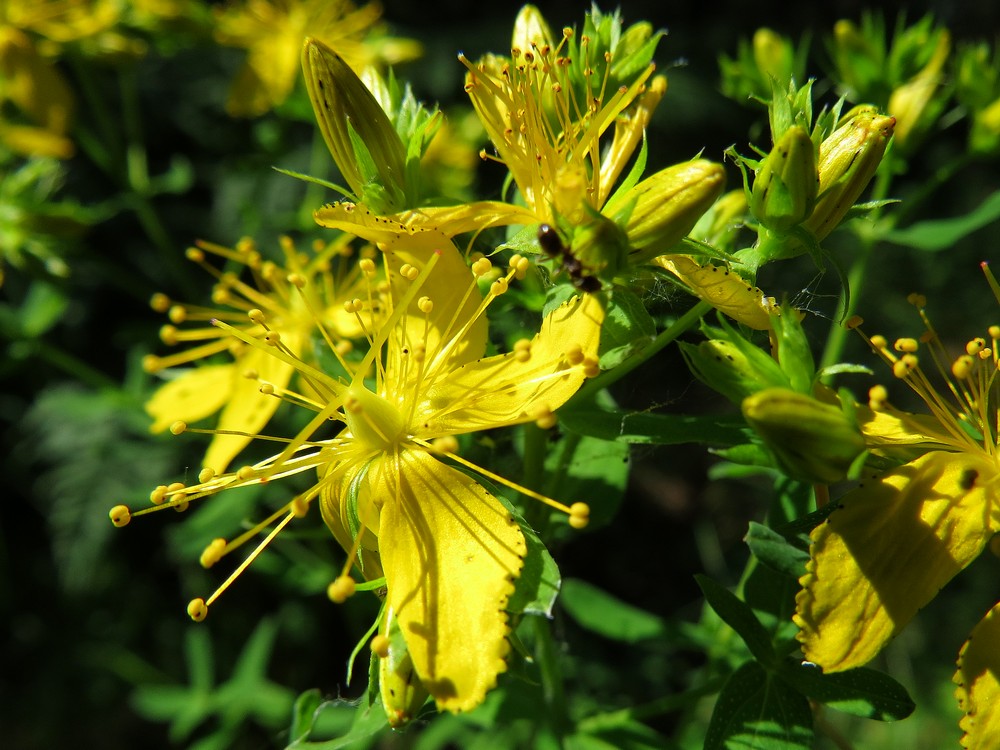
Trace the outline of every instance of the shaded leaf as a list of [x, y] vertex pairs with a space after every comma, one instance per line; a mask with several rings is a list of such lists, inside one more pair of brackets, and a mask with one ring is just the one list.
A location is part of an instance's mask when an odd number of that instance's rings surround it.
[[563, 584], [561, 603], [571, 617], [582, 627], [610, 639], [630, 643], [635, 643], [664, 637], [667, 633], [666, 623], [657, 616], [628, 604], [584, 581], [577, 579], [567, 579]]

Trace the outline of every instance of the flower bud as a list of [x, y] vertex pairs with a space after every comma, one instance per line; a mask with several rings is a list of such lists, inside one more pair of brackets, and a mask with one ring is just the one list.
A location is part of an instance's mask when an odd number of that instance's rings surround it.
[[627, 235], [615, 222], [599, 213], [592, 212], [584, 224], [574, 228], [570, 242], [569, 255], [581, 264], [583, 275], [595, 275], [610, 279], [626, 266], [628, 261], [629, 241]]
[[307, 38], [303, 46], [302, 61], [308, 93], [323, 137], [339, 170], [359, 201], [367, 204], [377, 213], [392, 213], [404, 207], [406, 150], [390, 119], [375, 97], [358, 76], [337, 53], [317, 39]]
[[746, 421], [760, 436], [773, 454], [779, 465], [790, 477], [804, 481], [827, 484], [845, 479], [852, 467], [865, 451], [865, 441], [857, 425], [839, 408], [819, 401], [807, 395], [784, 388], [768, 388], [743, 399], [742, 410]]
[[547, 46], [554, 46], [554, 38], [549, 26], [544, 17], [537, 7], [533, 5], [524, 5], [518, 13], [514, 25], [511, 43], [511, 48], [525, 52], [531, 52], [533, 44], [540, 48]]
[[976, 153], [994, 154], [1000, 151], [1000, 97], [973, 115], [973, 123], [969, 140], [971, 150]]
[[787, 384], [776, 362], [760, 349], [743, 340], [729, 340], [721, 338], [712, 338], [695, 345], [680, 342], [681, 351], [690, 370], [697, 378], [735, 403], [740, 403], [749, 396], [765, 389], [772, 389]]
[[819, 183], [816, 165], [815, 147], [806, 130], [798, 125], [786, 130], [763, 161], [755, 176], [749, 207], [754, 217], [767, 228], [777, 232], [783, 232], [802, 222], [810, 216], [815, 205]]
[[840, 222], [870, 182], [884, 155], [895, 126], [895, 118], [877, 114], [872, 107], [857, 107], [853, 115], [849, 112], [845, 122], [820, 144], [817, 166], [819, 177], [819, 190], [813, 213], [802, 225], [819, 241], [826, 237]]
[[641, 263], [662, 254], [685, 237], [723, 191], [726, 173], [721, 165], [707, 160], [698, 159], [669, 167], [645, 179], [621, 196], [616, 196], [605, 206], [603, 213], [624, 224], [632, 250], [629, 259], [632, 264]]
[[784, 87], [792, 77], [795, 61], [794, 50], [790, 41], [784, 38], [771, 29], [762, 27], [755, 32], [752, 40], [753, 58], [758, 69], [766, 79], [778, 82], [779, 86]]
[[894, 90], [889, 99], [887, 110], [897, 119], [894, 134], [897, 147], [905, 147], [913, 139], [914, 135], [924, 131], [937, 115], [941, 104], [940, 100], [935, 107], [936, 96], [941, 90], [942, 70], [950, 51], [950, 35], [947, 30], [941, 29], [932, 57], [920, 72]]

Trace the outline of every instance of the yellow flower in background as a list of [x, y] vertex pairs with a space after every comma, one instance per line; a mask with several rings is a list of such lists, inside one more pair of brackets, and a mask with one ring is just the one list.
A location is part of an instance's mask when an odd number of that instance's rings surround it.
[[[362, 276], [353, 263], [347, 271], [333, 264], [355, 253], [346, 234], [309, 257], [299, 254], [288, 237], [280, 239], [286, 263], [282, 266], [263, 260], [252, 240], [243, 240], [232, 249], [201, 241], [187, 255], [219, 278], [212, 295], [213, 307], [181, 305], [158, 293], [151, 302], [155, 310], [169, 315], [171, 323], [161, 328], [161, 337], [167, 345], [187, 344], [191, 347], [167, 356], [147, 356], [143, 364], [147, 372], [172, 374], [177, 366], [203, 361], [223, 352], [230, 352], [234, 361], [185, 369], [160, 387], [145, 405], [154, 421], [150, 430], [161, 433], [177, 421], [196, 422], [219, 412], [217, 429], [202, 464], [216, 473], [225, 471], [235, 457], [270, 420], [281, 401], [272, 394], [283, 392], [289, 385], [296, 369], [289, 363], [243, 343], [210, 323], [216, 320], [226, 321], [250, 336], [261, 337], [269, 331], [279, 332], [284, 349], [308, 361], [313, 361], [311, 337], [318, 332], [318, 322], [334, 338], [330, 343], [345, 355], [351, 348], [351, 339], [362, 337], [364, 328], [356, 315], [344, 312], [342, 303], [355, 297]], [[251, 271], [252, 281], [244, 281], [237, 270], [220, 272], [205, 262], [206, 254], [215, 255]], [[247, 312], [259, 309], [268, 322], [247, 320]]]
[[[891, 345], [880, 335], [869, 340], [874, 350], [889, 364], [895, 377], [905, 382], [927, 405], [930, 416], [909, 414], [891, 406], [884, 386], [871, 389], [868, 415], [858, 414], [862, 431], [872, 451], [909, 461], [884, 473], [866, 475], [858, 488], [844, 496], [826, 521], [812, 531], [810, 557], [794, 617], [805, 658], [831, 673], [861, 666], [875, 656], [949, 580], [971, 563], [1000, 529], [1000, 381], [998, 352], [1000, 325], [989, 325], [982, 336], [971, 339], [959, 357], [950, 358], [924, 310], [925, 299], [913, 294], [909, 300], [917, 306], [927, 331], [920, 339], [900, 338]], [[1000, 658], [994, 639], [974, 638], [965, 646], [957, 677], [962, 705], [995, 705]], [[994, 710], [962, 725], [966, 729], [965, 748], [987, 748], [1000, 734], [1000, 714]], [[923, 364], [932, 361], [946, 387], [935, 388]], [[968, 675], [985, 665], [993, 676], [977, 682]], [[984, 263], [990, 283], [1000, 302], [1000, 288]], [[993, 615], [978, 628], [996, 631]]]
[[231, 3], [217, 12], [216, 37], [220, 44], [248, 49], [247, 60], [233, 84], [226, 110], [233, 116], [256, 117], [282, 103], [292, 91], [297, 77], [303, 40], [308, 36], [318, 38], [334, 49], [358, 72], [370, 65], [394, 64], [419, 56], [421, 49], [416, 41], [383, 35], [377, 25], [382, 10], [375, 2], [359, 7], [348, 0], [246, 0]]
[[[470, 269], [450, 240], [435, 232], [394, 235], [382, 249], [387, 284], [386, 308], [366, 330], [371, 348], [361, 361], [340, 360], [347, 380], [333, 377], [290, 354], [271, 331], [262, 340], [229, 326], [222, 327], [248, 346], [293, 367], [309, 391], [285, 397], [314, 413], [311, 422], [274, 457], [221, 476], [204, 471], [198, 484], [162, 486], [152, 493], [157, 506], [133, 513], [124, 505], [111, 510], [112, 522], [122, 527], [134, 516], [165, 507], [179, 508], [228, 488], [271, 482], [291, 474], [316, 470], [318, 481], [259, 525], [231, 541], [214, 540], [201, 559], [207, 567], [273, 523], [277, 525], [237, 571], [237, 575], [278, 532], [318, 499], [325, 522], [349, 555], [342, 575], [330, 585], [330, 598], [341, 602], [356, 589], [349, 572], [354, 564], [368, 580], [385, 578], [387, 608], [402, 634], [417, 677], [442, 710], [465, 711], [479, 704], [505, 667], [510, 625], [506, 608], [527, 551], [524, 535], [509, 509], [473, 478], [474, 473], [564, 511], [575, 528], [585, 526], [590, 511], [582, 502], [568, 507], [462, 459], [456, 435], [528, 422], [551, 427], [555, 411], [597, 370], [597, 347], [604, 314], [600, 302], [590, 295], [574, 298], [548, 314], [535, 338], [519, 340], [510, 352], [486, 357], [488, 307], [526, 267], [526, 260], [516, 256], [482, 299], [477, 280], [491, 271], [490, 261], [481, 258]], [[358, 264], [373, 288], [344, 307], [362, 321], [376, 293], [377, 266], [370, 258]], [[187, 611], [200, 620], [236, 574], [209, 598], [193, 600]], [[345, 425], [338, 435], [327, 437], [332, 421]]]

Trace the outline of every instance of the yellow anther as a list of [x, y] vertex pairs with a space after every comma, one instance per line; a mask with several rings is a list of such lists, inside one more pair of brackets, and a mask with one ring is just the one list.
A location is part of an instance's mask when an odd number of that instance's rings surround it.
[[582, 347], [578, 344], [574, 344], [567, 349], [566, 354], [567, 361], [574, 366], [581, 364], [585, 360], [585, 355]]
[[243, 377], [249, 380], [259, 380], [259, 372], [254, 368], [248, 368], [241, 373]]
[[917, 357], [912, 354], [907, 354], [893, 363], [892, 371], [896, 378], [903, 379], [907, 377], [912, 370], [916, 368], [918, 361]]
[[274, 395], [275, 389], [273, 384], [265, 382], [260, 385], [259, 392], [264, 395]]
[[169, 309], [172, 303], [169, 297], [162, 293], [154, 293], [150, 300], [150, 307], [155, 311], [159, 313], [166, 313]]
[[504, 276], [491, 283], [490, 292], [493, 296], [499, 296], [505, 293], [508, 289], [508, 281]]
[[188, 247], [185, 252], [185, 257], [189, 260], [195, 262], [202, 262], [205, 258], [204, 252], [200, 249], [196, 247]]
[[114, 526], [120, 528], [128, 525], [131, 519], [131, 513], [129, 508], [124, 505], [116, 505], [110, 510], [109, 515], [110, 519]]
[[160, 485], [150, 492], [150, 501], [155, 505], [161, 505], [166, 501], [166, 497], [168, 490], [167, 486], [164, 485]]
[[978, 337], [966, 343], [966, 353], [969, 355], [976, 355], [986, 347], [986, 341], [982, 338]]
[[526, 257], [516, 254], [511, 257], [509, 264], [510, 268], [514, 270], [516, 279], [521, 280], [525, 278], [530, 267], [530, 262]]
[[292, 273], [287, 276], [288, 283], [297, 288], [301, 289], [305, 287], [307, 283], [305, 277], [298, 273]]
[[248, 481], [256, 476], [256, 471], [251, 465], [244, 465], [237, 470], [235, 474], [239, 481]]
[[979, 352], [977, 356], [982, 360], [987, 360], [993, 357], [993, 350], [989, 348], [985, 348]]
[[220, 306], [229, 304], [232, 300], [232, 295], [228, 290], [221, 287], [217, 287], [212, 291], [211, 298], [213, 303]]
[[1000, 326], [996, 325], [993, 325], [988, 327], [988, 333], [992, 340], [996, 341], [1000, 339]]
[[907, 302], [921, 310], [926, 307], [927, 300], [925, 295], [917, 293], [912, 293], [907, 296]]
[[328, 598], [335, 603], [339, 604], [342, 603], [355, 593], [356, 587], [356, 583], [350, 576], [342, 575], [337, 578], [328, 586], [327, 591]]
[[183, 324], [187, 319], [187, 309], [180, 305], [173, 305], [168, 312], [168, 317], [173, 324]]
[[173, 423], [170, 427], [170, 431], [174, 436], [179, 435], [183, 433], [187, 430], [187, 425], [184, 421], [178, 420]]
[[425, 314], [430, 314], [433, 309], [433, 302], [428, 296], [424, 296], [419, 298], [417, 302], [417, 306], [420, 311]]
[[204, 620], [207, 616], [208, 608], [205, 602], [202, 598], [195, 598], [190, 601], [187, 607], [187, 612], [193, 621], [200, 622]]
[[872, 336], [870, 340], [873, 347], [878, 350], [883, 350], [887, 348], [888, 343], [886, 338], [879, 334], [875, 334], [877, 335]]
[[215, 565], [221, 558], [224, 552], [227, 543], [224, 538], [216, 538], [209, 543], [200, 555], [199, 561], [202, 567], [208, 569]]
[[357, 298], [343, 302], [344, 311], [350, 314], [360, 312], [363, 308], [363, 304], [362, 300]]
[[160, 328], [159, 335], [164, 344], [171, 346], [177, 344], [177, 329], [172, 325], [165, 325]]
[[359, 268], [365, 275], [370, 277], [375, 275], [376, 271], [376, 263], [370, 258], [362, 258], [358, 263]]
[[382, 634], [378, 634], [373, 637], [370, 643], [370, 648], [373, 653], [380, 658], [384, 658], [388, 656], [390, 643], [388, 638]]
[[471, 269], [473, 273], [477, 278], [486, 275], [492, 268], [492, 262], [487, 258], [484, 257], [477, 260], [472, 264]]
[[422, 363], [426, 356], [426, 346], [421, 342], [416, 342], [412, 348], [412, 356], [414, 361], [418, 363]]
[[189, 507], [190, 503], [186, 500], [182, 500], [171, 506], [174, 510], [176, 512], [180, 513], [186, 511]]
[[199, 483], [205, 483], [209, 481], [214, 478], [216, 473], [215, 470], [210, 467], [205, 467], [199, 472], [198, 477]]
[[586, 527], [589, 523], [590, 509], [586, 503], [581, 502], [577, 502], [570, 506], [569, 521], [569, 525], [575, 529], [581, 529]]
[[150, 374], [158, 372], [161, 368], [161, 359], [155, 355], [145, 355], [142, 360], [142, 367], [145, 372]]
[[873, 411], [878, 411], [883, 409], [888, 399], [888, 391], [883, 385], [876, 385], [869, 389], [869, 406]]
[[409, 281], [412, 281], [419, 277], [420, 270], [411, 264], [404, 264], [400, 270], [400, 274]]
[[537, 426], [542, 429], [550, 429], [556, 425], [557, 421], [556, 416], [548, 405], [542, 404], [534, 407], [531, 414], [534, 419]]
[[444, 453], [454, 453], [458, 451], [459, 445], [457, 438], [451, 435], [447, 435], [434, 439], [431, 443], [432, 448], [435, 452]]
[[912, 353], [917, 351], [919, 347], [919, 344], [917, 340], [912, 338], [898, 338], [894, 344], [894, 348], [897, 352], [908, 353]]
[[254, 323], [259, 325], [265, 323], [267, 318], [263, 311], [259, 309], [255, 308], [250, 310], [247, 314], [250, 321]]
[[290, 510], [296, 518], [302, 518], [306, 516], [308, 512], [309, 506], [308, 502], [300, 495], [292, 500], [290, 504]]
[[353, 343], [350, 341], [345, 339], [337, 342], [334, 346], [336, 353], [343, 357], [345, 356], [353, 350]]
[[525, 338], [515, 342], [513, 349], [515, 359], [519, 362], [523, 363], [529, 361], [531, 354], [531, 341]]
[[853, 315], [844, 322], [843, 327], [848, 330], [853, 330], [859, 327], [863, 324], [863, 318], [858, 315]]
[[264, 341], [269, 345], [274, 346], [279, 346], [281, 339], [280, 332], [271, 330], [267, 332], [264, 337]]
[[589, 356], [584, 359], [582, 367], [585, 378], [596, 378], [600, 373], [600, 369], [599, 360], [595, 357]]
[[975, 362], [972, 356], [966, 355], [962, 355], [955, 360], [952, 365], [952, 373], [957, 379], [962, 380], [968, 378], [972, 372]]

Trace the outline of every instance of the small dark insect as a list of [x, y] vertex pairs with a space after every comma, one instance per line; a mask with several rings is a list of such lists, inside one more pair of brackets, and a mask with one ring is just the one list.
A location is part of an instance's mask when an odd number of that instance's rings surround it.
[[538, 235], [539, 246], [549, 257], [562, 260], [562, 268], [568, 275], [574, 287], [582, 291], [591, 293], [599, 291], [602, 286], [600, 280], [596, 277], [588, 274], [582, 262], [573, 255], [563, 242], [557, 231], [548, 224], [540, 224]]
[[965, 469], [962, 473], [959, 482], [961, 489], [967, 491], [972, 490], [978, 478], [978, 471], [974, 469]]

